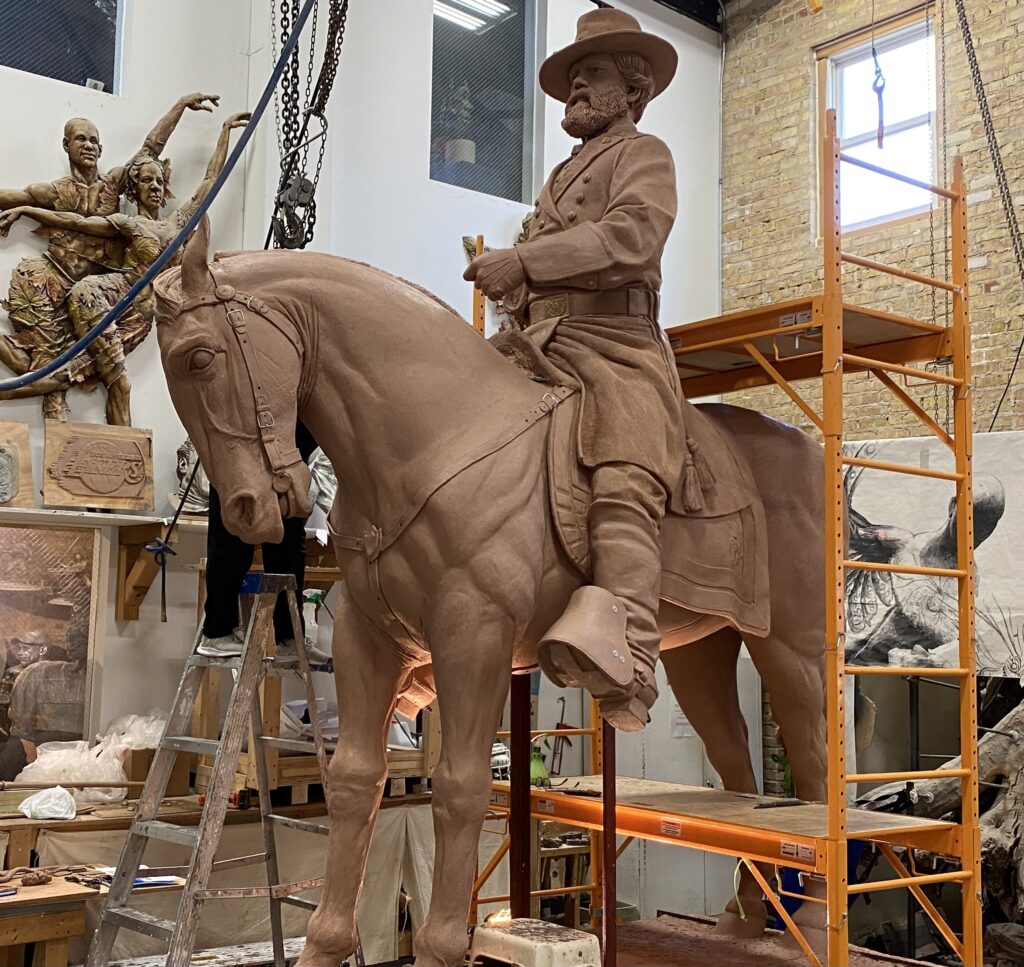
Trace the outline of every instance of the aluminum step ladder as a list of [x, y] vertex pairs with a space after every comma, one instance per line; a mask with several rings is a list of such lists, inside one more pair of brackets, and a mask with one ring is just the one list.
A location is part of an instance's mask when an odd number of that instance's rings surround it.
[[[240, 657], [214, 658], [197, 654], [202, 629], [198, 632], [147, 779], [86, 959], [86, 967], [107, 967], [119, 929], [126, 929], [168, 942], [167, 967], [189, 967], [201, 911], [206, 900], [263, 897], [269, 898], [275, 967], [285, 967], [281, 910], [284, 903], [314, 911], [316, 903], [297, 894], [322, 886], [323, 878], [280, 884], [275, 830], [282, 826], [326, 836], [327, 826], [276, 815], [271, 807], [266, 748], [316, 753], [322, 782], [327, 789], [327, 763], [310, 668], [296, 598], [295, 576], [255, 573], [248, 574], [241, 589], [246, 631]], [[253, 745], [265, 851], [244, 857], [215, 861], [240, 755], [247, 732]], [[128, 905], [147, 845], [153, 839], [189, 847], [191, 856], [187, 867], [147, 869], [145, 875], [184, 875], [186, 879], [175, 921], [165, 920]], [[177, 754], [181, 752], [215, 756], [213, 775], [198, 826], [184, 826], [158, 820], [159, 809]], [[313, 732], [312, 741], [263, 736], [260, 686], [266, 675], [297, 674], [304, 685]], [[199, 738], [188, 734], [202, 679], [212, 669], [230, 669], [233, 682], [220, 739]], [[267, 865], [267, 887], [209, 889], [211, 873], [259, 863]], [[273, 614], [279, 593], [284, 593], [290, 609], [296, 655], [278, 658], [267, 644], [274, 641]], [[363, 960], [359, 949], [355, 963], [361, 967]]]

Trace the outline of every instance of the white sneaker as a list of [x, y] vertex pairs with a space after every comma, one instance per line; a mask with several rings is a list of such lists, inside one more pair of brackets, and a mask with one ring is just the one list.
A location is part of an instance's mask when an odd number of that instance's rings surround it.
[[[297, 651], [294, 639], [284, 639], [276, 643], [275, 657], [283, 661], [297, 660]], [[306, 641], [307, 660], [312, 664], [317, 665], [323, 665], [332, 661], [332, 656]]]
[[209, 638], [205, 635], [202, 636], [196, 650], [197, 654], [213, 658], [228, 658], [241, 656], [243, 652], [244, 640], [237, 629], [231, 635], [214, 638]]

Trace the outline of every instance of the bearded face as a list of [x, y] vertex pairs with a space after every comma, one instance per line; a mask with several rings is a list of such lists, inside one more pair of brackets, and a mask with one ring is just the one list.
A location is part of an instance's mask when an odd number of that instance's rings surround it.
[[572, 137], [586, 139], [598, 133], [620, 118], [629, 116], [631, 109], [628, 87], [611, 54], [595, 54], [586, 57], [574, 64], [570, 72], [571, 88], [562, 125], [564, 130]]

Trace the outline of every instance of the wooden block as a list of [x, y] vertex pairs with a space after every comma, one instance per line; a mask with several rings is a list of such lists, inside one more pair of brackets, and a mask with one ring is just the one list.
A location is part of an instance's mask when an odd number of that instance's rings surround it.
[[[124, 758], [124, 769], [129, 782], [144, 782], [152, 766], [155, 750], [151, 749], [128, 750]], [[178, 753], [165, 792], [165, 798], [186, 796], [190, 794], [189, 783], [190, 770], [189, 765], [190, 754], [186, 753]], [[131, 790], [128, 795], [134, 799], [140, 794], [141, 790]]]
[[154, 505], [152, 431], [136, 428], [47, 421], [45, 432], [43, 489], [43, 506], [75, 509], [86, 507], [116, 510], [153, 511]]
[[17, 422], [0, 422], [0, 497], [14, 489], [13, 496], [6, 500], [0, 500], [0, 507], [32, 508], [36, 505], [33, 490], [31, 451], [28, 424]]

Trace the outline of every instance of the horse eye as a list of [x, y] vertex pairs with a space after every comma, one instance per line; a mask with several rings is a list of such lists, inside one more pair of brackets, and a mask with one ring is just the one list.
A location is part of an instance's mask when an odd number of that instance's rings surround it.
[[216, 357], [216, 353], [208, 349], [200, 348], [192, 351], [187, 358], [187, 368], [191, 373], [201, 372], [207, 369], [214, 361]]

